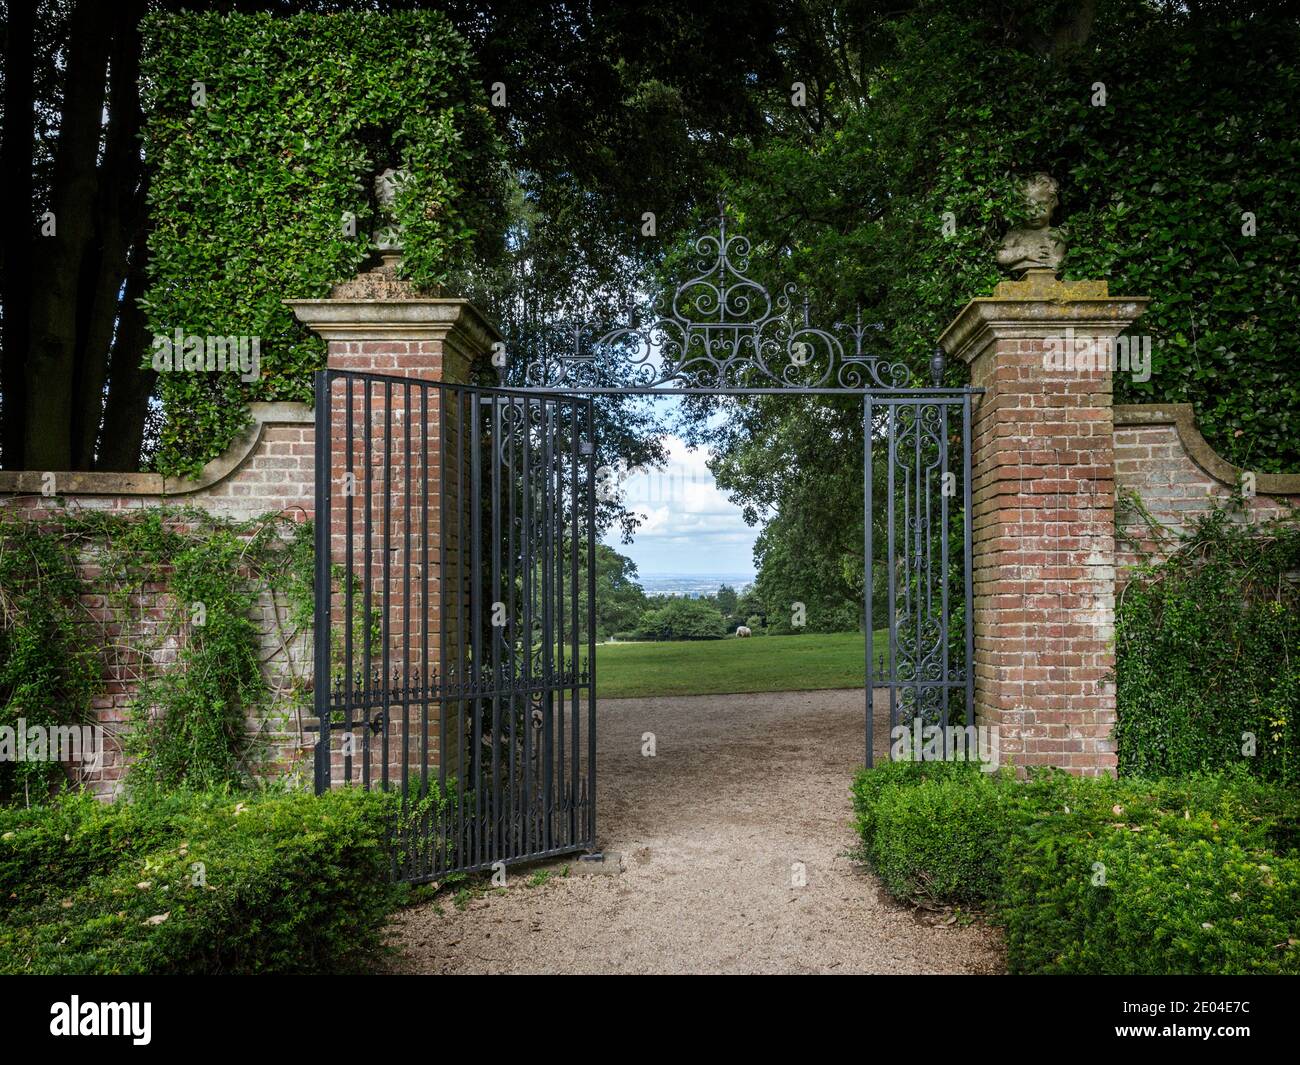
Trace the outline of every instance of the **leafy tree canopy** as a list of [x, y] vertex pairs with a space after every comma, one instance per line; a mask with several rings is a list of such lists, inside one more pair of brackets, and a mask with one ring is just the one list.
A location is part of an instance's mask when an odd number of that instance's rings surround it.
[[[990, 293], [998, 278], [994, 254], [1004, 232], [1023, 217], [1017, 182], [1042, 169], [1058, 178], [1069, 245], [1065, 277], [1108, 279], [1114, 293], [1152, 296], [1151, 308], [1131, 331], [1152, 337], [1154, 370], [1148, 382], [1116, 374], [1116, 402], [1192, 402], [1205, 435], [1229, 461], [1256, 470], [1300, 469], [1300, 378], [1290, 364], [1289, 335], [1299, 298], [1291, 281], [1300, 266], [1300, 179], [1290, 161], [1300, 136], [1296, 89], [1300, 40], [1296, 19], [1279, 5], [1234, 3], [1200, 5], [1118, 2], [955, 6], [927, 1], [908, 5], [795, 5], [781, 52], [784, 85], [805, 84], [807, 107], [769, 92], [767, 132], [749, 140], [743, 166], [720, 175], [739, 227], [755, 241], [754, 270], [773, 284], [793, 281], [813, 298], [818, 320], [879, 322], [875, 350], [923, 370], [941, 331], [969, 298]], [[718, 482], [766, 528], [756, 547], [769, 593], [780, 572], [781, 598], [832, 599], [860, 586], [861, 485], [856, 485], [863, 440], [855, 403], [780, 397], [730, 406], [728, 427], [718, 434], [703, 419], [711, 404], [694, 405], [691, 439], [715, 445]], [[827, 563], [802, 565], [813, 554], [830, 555]], [[964, 380], [964, 368], [949, 367], [950, 381]]]

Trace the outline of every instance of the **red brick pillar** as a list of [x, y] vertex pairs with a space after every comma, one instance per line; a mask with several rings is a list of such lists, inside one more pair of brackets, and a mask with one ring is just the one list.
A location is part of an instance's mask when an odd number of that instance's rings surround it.
[[[442, 637], [442, 454], [446, 440], [455, 439], [456, 407], [466, 402], [464, 395], [421, 386], [420, 382], [470, 383], [476, 368], [487, 361], [499, 334], [467, 300], [419, 297], [386, 266], [333, 289], [330, 299], [286, 301], [300, 320], [327, 341], [329, 368], [376, 376], [333, 378], [329, 400], [331, 563], [353, 575], [353, 666], [362, 661], [365, 629], [359, 616], [368, 589], [374, 633], [370, 645], [372, 673], [388, 666], [378, 685], [391, 691], [421, 689], [439, 666]], [[391, 707], [386, 755], [380, 737], [355, 728], [350, 779], [359, 783], [366, 763], [373, 783], [378, 783], [386, 766], [390, 785], [399, 786], [404, 772], [417, 780], [425, 765], [439, 762], [439, 703], [421, 696], [414, 703]], [[331, 603], [334, 643], [341, 641], [347, 608], [343, 581], [336, 578]], [[347, 778], [341, 743], [343, 732], [336, 727], [331, 742], [331, 781], [337, 785]], [[343, 649], [331, 646], [334, 672], [342, 671]]]
[[[972, 444], [975, 697], [978, 722], [998, 727], [1002, 759], [1019, 767], [1054, 765], [1085, 776], [1115, 771], [1114, 605], [1115, 601], [1114, 437], [1111, 375], [1120, 356], [1114, 340], [1145, 310], [1146, 298], [1110, 298], [1106, 282], [1060, 282], [1048, 271], [1034, 270], [1021, 281], [1000, 283], [992, 297], [971, 301], [940, 338], [945, 351], [971, 365], [971, 385], [986, 390], [975, 407]], [[1121, 366], [1128, 366], [1126, 341]]]

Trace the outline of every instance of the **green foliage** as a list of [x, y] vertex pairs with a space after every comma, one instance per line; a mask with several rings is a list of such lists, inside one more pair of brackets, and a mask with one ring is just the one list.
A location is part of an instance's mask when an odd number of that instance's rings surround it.
[[1295, 850], [1295, 794], [1238, 777], [1197, 777], [1163, 782], [1048, 779], [1034, 789], [1008, 844], [999, 914], [1006, 927], [1010, 965], [1016, 972], [1138, 974], [1300, 972], [1300, 945], [1293, 937], [1300, 918], [1300, 865]]
[[[83, 591], [73, 560], [58, 540], [7, 511], [0, 511], [0, 725], [17, 731], [21, 719], [24, 728], [81, 725], [89, 719], [92, 699], [100, 679], [94, 650], [85, 637], [85, 618], [79, 598]], [[20, 761], [0, 760], [0, 803], [19, 797], [40, 799], [62, 776], [62, 767], [55, 761]]]
[[[596, 638], [603, 641], [617, 632], [633, 630], [646, 607], [646, 595], [637, 580], [637, 567], [632, 560], [604, 544], [598, 542], [595, 547], [595, 602]], [[586, 552], [580, 552], [579, 577], [580, 619], [586, 619], [587, 579]]]
[[[478, 817], [476, 810], [481, 800], [472, 784], [463, 790], [454, 774], [440, 784], [436, 778], [422, 783], [412, 779], [409, 790], [392, 790], [392, 851], [394, 867], [400, 879], [414, 879], [439, 864], [445, 868], [455, 865], [458, 854], [465, 854], [473, 845], [470, 835]], [[491, 790], [490, 768], [480, 764], [480, 787]], [[457, 825], [462, 836], [458, 841]]]
[[[266, 708], [270, 694], [260, 666], [263, 634], [253, 614], [262, 597], [287, 604], [284, 618], [276, 607], [273, 624], [285, 640], [310, 623], [312, 604], [311, 525], [273, 516], [237, 523], [181, 508], [147, 508], [128, 513], [52, 510], [38, 522], [0, 514], [0, 593], [8, 605], [0, 677], [23, 678], [5, 689], [4, 721], [24, 715], [29, 722], [88, 720], [89, 702], [100, 682], [100, 660], [110, 636], [79, 609], [81, 595], [101, 594], [125, 630], [135, 635], [135, 645], [118, 651], [141, 668], [126, 750], [135, 757], [130, 781], [137, 788], [205, 787], [244, 782], [258, 753], [245, 723]], [[42, 775], [47, 786], [63, 775], [59, 763], [14, 762], [4, 797], [13, 798], [19, 773]], [[150, 664], [164, 647], [172, 650], [172, 661], [161, 670]], [[76, 570], [81, 561], [96, 569], [92, 582], [84, 582]], [[306, 685], [295, 682], [286, 698], [302, 697]]]
[[690, 640], [719, 639], [726, 635], [723, 625], [723, 618], [715, 606], [710, 603], [683, 597], [673, 597], [664, 606], [644, 612], [638, 622], [637, 637], [644, 640]]
[[[166, 472], [192, 472], [223, 451], [245, 422], [248, 400], [310, 400], [311, 372], [324, 363], [324, 343], [299, 328], [282, 299], [325, 297], [331, 284], [353, 277], [367, 255], [374, 218], [371, 187], [374, 173], [388, 166], [403, 167], [413, 176], [399, 191], [394, 209], [404, 229], [404, 272], [423, 290], [439, 285], [480, 249], [500, 246], [501, 157], [485, 101], [472, 74], [469, 50], [446, 17], [436, 11], [388, 14], [156, 14], [145, 22], [141, 93], [146, 117], [144, 148], [151, 169], [150, 287], [142, 303], [154, 333], [261, 336], [261, 379], [245, 384], [234, 374], [191, 372], [160, 375], [164, 422], [156, 465]], [[194, 104], [195, 82], [203, 84], [206, 103]], [[356, 216], [355, 236], [345, 232], [345, 214]]]
[[[202, 625], [189, 621], [186, 640], [174, 666], [143, 685], [135, 707], [127, 751], [138, 756], [132, 771], [165, 788], [186, 782], [201, 788], [237, 781], [245, 742], [245, 717], [261, 708], [265, 691], [259, 660], [260, 641], [251, 615], [258, 589], [238, 579], [244, 544], [228, 530], [219, 530], [203, 542], [189, 545], [175, 558], [170, 593], [182, 609], [201, 607], [205, 615]], [[155, 706], [167, 707], [163, 714], [156, 714]]]
[[1291, 518], [1262, 526], [1238, 524], [1235, 510], [1220, 508], [1196, 524], [1170, 558], [1141, 570], [1118, 598], [1116, 638], [1119, 766], [1122, 773], [1155, 776], [1243, 765], [1262, 778], [1293, 784], [1300, 782], [1300, 589], [1292, 576], [1300, 566], [1300, 521]]
[[[1132, 332], [1152, 337], [1153, 374], [1147, 382], [1116, 374], [1116, 402], [1190, 402], [1200, 426], [1219, 453], [1243, 468], [1265, 471], [1300, 469], [1300, 378], [1290, 366], [1289, 341], [1300, 295], [1288, 281], [1300, 268], [1300, 173], [1287, 163], [1299, 135], [1300, 28], [1283, 9], [1234, 2], [1217, 6], [1213, 18], [1192, 7], [1127, 0], [1099, 6], [1089, 26], [1070, 26], [1079, 4], [958, 5], [927, 0], [883, 12], [874, 7], [844, 19], [793, 19], [783, 75], [766, 85], [769, 135], [750, 140], [747, 165], [720, 174], [739, 230], [754, 240], [753, 270], [773, 291], [790, 281], [811, 297], [815, 322], [879, 321], [866, 343], [871, 352], [907, 363], [919, 378], [940, 334], [968, 299], [989, 294], [999, 278], [994, 256], [1005, 231], [1024, 217], [1017, 181], [1041, 168], [1061, 182], [1059, 221], [1068, 229], [1067, 278], [1107, 278], [1114, 293], [1149, 295], [1153, 301]], [[719, 447], [714, 466], [720, 485], [765, 527], [756, 547], [760, 580], [784, 601], [852, 603], [861, 590], [862, 497], [860, 407], [842, 400], [777, 397], [729, 406], [723, 430], [701, 416], [696, 432]], [[793, 109], [779, 89], [796, 79], [809, 85], [809, 107]], [[1107, 89], [1105, 106], [1092, 106], [1097, 82]], [[965, 383], [965, 368], [949, 366], [949, 382]], [[1255, 235], [1243, 234], [1244, 212], [1255, 215]]]
[[0, 904], [7, 912], [29, 908], [45, 897], [74, 890], [128, 857], [155, 849], [179, 831], [179, 823], [196, 802], [192, 794], [151, 795], [149, 801], [104, 803], [85, 791], [69, 789], [58, 793], [46, 804], [0, 807]]
[[897, 763], [862, 772], [854, 783], [854, 805], [864, 854], [899, 898], [985, 904], [1006, 931], [1011, 970], [1020, 973], [1300, 973], [1300, 943], [1293, 934], [1300, 921], [1300, 798], [1293, 790], [1255, 780], [1243, 772], [1157, 780], [1072, 777], [1053, 770], [1020, 782], [1007, 775], [986, 775], [962, 764]]
[[[753, 590], [742, 597], [736, 613], [765, 615], [770, 632], [843, 632], [861, 630], [863, 617], [861, 403], [784, 396], [738, 403], [724, 428], [703, 428], [695, 439], [717, 451], [710, 465], [719, 485], [742, 507], [746, 522], [764, 525], [753, 548], [758, 574]], [[795, 602], [804, 604], [805, 624], [797, 629], [790, 624]], [[836, 439], [835, 455], [827, 455], [826, 440]]]
[[[780, 251], [781, 274], [823, 295], [841, 316], [861, 301], [865, 320], [883, 322], [885, 347], [921, 369], [941, 330], [968, 298], [987, 293], [997, 277], [993, 253], [1006, 228], [1024, 216], [1014, 183], [1036, 169], [1049, 170], [1061, 183], [1061, 216], [1069, 237], [1068, 277], [1109, 279], [1112, 292], [1148, 294], [1154, 300], [1136, 330], [1155, 337], [1154, 374], [1146, 383], [1116, 374], [1117, 402], [1186, 401], [1196, 405], [1201, 426], [1221, 454], [1245, 468], [1276, 471], [1300, 467], [1300, 378], [1289, 371], [1286, 341], [1300, 298], [1282, 283], [1299, 267], [1300, 177], [1286, 164], [1300, 127], [1295, 101], [1300, 65], [1300, 26], [1280, 9], [1262, 14], [1256, 5], [1230, 4], [1213, 19], [1181, 8], [1125, 0], [1099, 8], [1082, 47], [1053, 44], [1053, 23], [1071, 18], [1071, 4], [1036, 8], [964, 8], [924, 1], [894, 17], [846, 25], [844, 47], [869, 64], [863, 82], [838, 81], [823, 95], [812, 127], [789, 123], [774, 139], [755, 143], [749, 169], [733, 184], [748, 233]], [[1256, 215], [1256, 233], [1243, 234], [1243, 211]], [[1106, 87], [1105, 106], [1093, 105], [1098, 81]]]
[[724, 616], [734, 615], [737, 609], [738, 597], [736, 590], [729, 585], [723, 583], [719, 588], [714, 598], [718, 608]]
[[952, 763], [898, 762], [859, 775], [853, 788], [856, 823], [863, 840], [863, 855], [895, 896], [909, 901], [944, 902], [975, 906], [996, 895], [999, 884], [999, 855], [1008, 837], [1007, 790], [970, 763]]
[[391, 801], [383, 795], [346, 789], [324, 795], [188, 793], [106, 807], [76, 794], [39, 809], [0, 812], [0, 871], [7, 897], [0, 912], [0, 969], [10, 973], [103, 974], [107, 973], [202, 974], [330, 972], [352, 967], [378, 944], [378, 929], [399, 894], [388, 878]]

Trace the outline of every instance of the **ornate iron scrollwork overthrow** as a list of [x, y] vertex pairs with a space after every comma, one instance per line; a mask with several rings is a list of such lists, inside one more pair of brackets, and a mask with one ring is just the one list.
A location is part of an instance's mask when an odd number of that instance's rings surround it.
[[807, 298], [796, 305], [797, 288], [789, 283], [775, 296], [748, 274], [751, 245], [746, 237], [728, 232], [725, 214], [720, 215], [717, 233], [700, 236], [695, 243], [699, 271], [659, 300], [657, 317], [645, 324], [631, 323], [590, 339], [582, 326], [569, 326], [573, 345], [567, 353], [543, 355], [525, 367], [524, 384], [530, 388], [564, 391], [723, 391], [751, 389], [832, 390], [902, 389], [910, 383], [911, 373], [905, 363], [888, 361], [866, 349], [865, 340], [880, 325], [862, 324], [860, 312], [854, 324], [835, 323], [834, 329], [847, 334], [848, 345], [835, 332], [813, 325]]

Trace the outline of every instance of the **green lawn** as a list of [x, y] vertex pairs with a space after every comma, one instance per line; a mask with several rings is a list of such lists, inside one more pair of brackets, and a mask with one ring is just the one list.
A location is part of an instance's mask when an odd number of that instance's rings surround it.
[[[801, 690], [863, 687], [865, 638], [859, 633], [785, 635], [689, 642], [634, 642], [597, 645], [597, 693], [599, 698]], [[876, 632], [875, 645], [878, 659], [887, 643], [887, 630]]]

